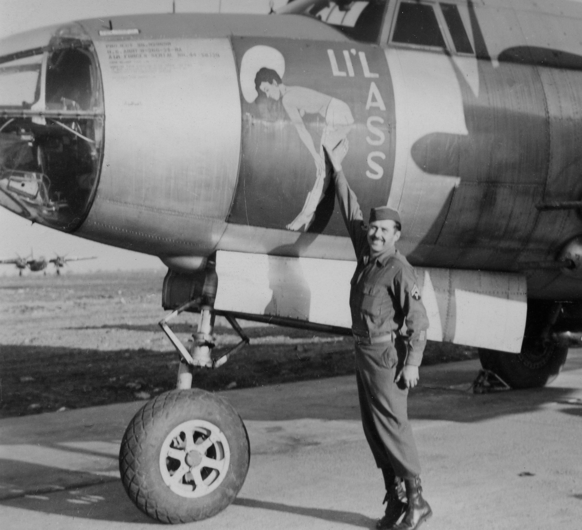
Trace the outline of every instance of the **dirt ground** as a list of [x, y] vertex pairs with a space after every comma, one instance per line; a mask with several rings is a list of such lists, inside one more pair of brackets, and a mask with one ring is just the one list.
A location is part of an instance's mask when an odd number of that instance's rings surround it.
[[[0, 278], [0, 418], [146, 399], [175, 387], [179, 359], [177, 352], [157, 324], [167, 313], [161, 307], [162, 272], [132, 272], [80, 274], [70, 272], [59, 276], [41, 274]], [[353, 373], [352, 338], [323, 333], [241, 322], [252, 343], [216, 370], [202, 370], [195, 375], [195, 386], [209, 390], [221, 390], [344, 375]], [[424, 365], [476, 358], [476, 349], [435, 343], [428, 343]], [[187, 344], [195, 328], [198, 315], [182, 313], [169, 324], [183, 343]], [[217, 353], [236, 344], [240, 339], [224, 320], [218, 319], [216, 327]]]

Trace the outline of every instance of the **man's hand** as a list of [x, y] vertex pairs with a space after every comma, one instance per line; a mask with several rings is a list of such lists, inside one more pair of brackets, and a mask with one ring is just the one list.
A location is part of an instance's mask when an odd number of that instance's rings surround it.
[[314, 155], [314, 160], [316, 168], [316, 175], [318, 178], [321, 174], [321, 176], [325, 176], [325, 161], [321, 156], [317, 155], [315, 157]]
[[397, 384], [401, 379], [406, 388], [414, 388], [418, 384], [419, 378], [419, 367], [410, 365], [405, 365], [396, 378], [395, 381]]
[[333, 167], [336, 174], [343, 170], [341, 165], [335, 156], [333, 149], [328, 148], [324, 143], [323, 148]]

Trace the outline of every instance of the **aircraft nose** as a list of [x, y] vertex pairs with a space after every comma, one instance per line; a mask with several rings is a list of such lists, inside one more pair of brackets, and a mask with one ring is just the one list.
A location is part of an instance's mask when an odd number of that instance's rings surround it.
[[23, 217], [56, 229], [73, 231], [81, 224], [88, 211], [91, 198], [96, 188], [100, 165], [103, 136], [103, 112], [101, 82], [91, 40], [78, 23], [67, 26], [54, 26], [12, 36], [0, 42], [0, 186], [0, 205]]

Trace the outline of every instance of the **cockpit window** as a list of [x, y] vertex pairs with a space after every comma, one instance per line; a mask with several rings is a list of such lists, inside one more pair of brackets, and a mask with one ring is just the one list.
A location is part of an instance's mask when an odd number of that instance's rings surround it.
[[9, 66], [0, 65], [0, 105], [16, 106], [27, 105], [30, 107], [36, 101], [38, 97], [42, 59], [42, 54], [36, 56], [28, 57], [19, 60], [11, 61]]
[[0, 146], [0, 204], [22, 216], [48, 226], [67, 231], [74, 231], [85, 218], [95, 192], [100, 166], [103, 135], [103, 113], [101, 83], [91, 42], [78, 25], [53, 29], [40, 46], [30, 47], [30, 41], [18, 35], [0, 42]]
[[381, 31], [387, 0], [338, 0], [334, 1], [324, 0], [297, 0], [277, 11], [278, 14], [300, 14], [315, 18], [339, 30], [352, 39], [363, 42], [378, 42]]
[[398, 11], [395, 27], [391, 42], [431, 47], [442, 48], [446, 47], [433, 7], [430, 5], [418, 3], [401, 2]]
[[441, 3], [440, 6], [445, 20], [452, 38], [455, 48], [458, 53], [473, 54], [474, 52], [471, 42], [468, 36], [459, 12], [458, 6], [454, 4]]
[[93, 107], [92, 100], [92, 71], [93, 67], [90, 53], [81, 49], [73, 50], [61, 49], [54, 51], [51, 55], [47, 70], [46, 83], [46, 100], [47, 108], [78, 110], [88, 110]]

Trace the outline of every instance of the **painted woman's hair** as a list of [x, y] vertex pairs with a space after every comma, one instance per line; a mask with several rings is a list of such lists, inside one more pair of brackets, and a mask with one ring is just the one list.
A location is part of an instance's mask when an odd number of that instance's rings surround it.
[[260, 85], [264, 82], [271, 84], [274, 80], [278, 84], [282, 84], [282, 80], [278, 73], [274, 70], [269, 68], [263, 67], [257, 73], [255, 79], [255, 87], [258, 93], [260, 93]]

